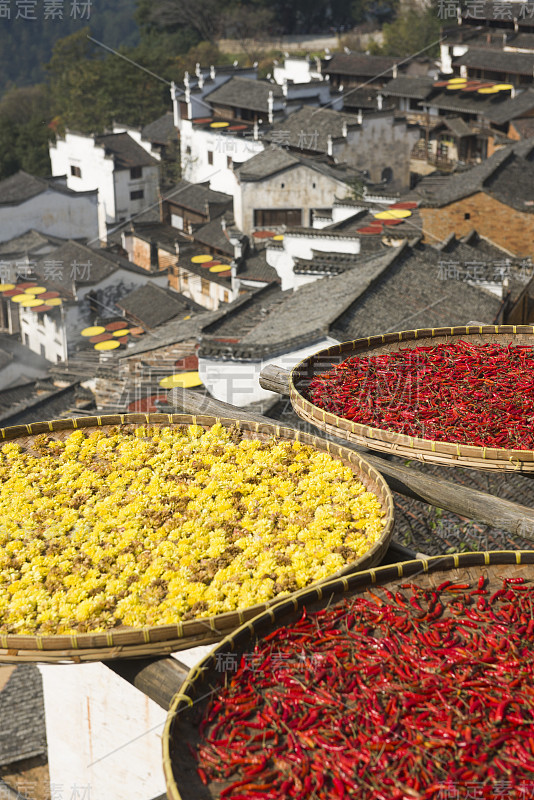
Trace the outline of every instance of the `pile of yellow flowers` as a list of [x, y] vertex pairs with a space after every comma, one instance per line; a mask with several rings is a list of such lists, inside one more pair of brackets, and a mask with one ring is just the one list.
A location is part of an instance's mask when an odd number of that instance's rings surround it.
[[158, 625], [240, 609], [278, 597], [326, 577], [366, 552], [382, 534], [384, 511], [375, 495], [366, 491], [350, 469], [327, 454], [300, 443], [273, 439], [267, 442], [242, 437], [239, 430], [215, 425], [208, 431], [198, 426], [154, 428], [129, 426], [86, 433], [79, 429], [63, 441], [39, 435], [28, 452], [15, 443], [4, 443], [0, 453], [0, 633], [46, 634], [100, 631], [120, 626]]

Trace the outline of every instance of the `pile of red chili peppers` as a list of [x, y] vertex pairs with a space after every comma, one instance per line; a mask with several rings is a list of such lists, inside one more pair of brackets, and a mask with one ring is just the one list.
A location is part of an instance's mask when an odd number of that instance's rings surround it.
[[[524, 798], [534, 795], [534, 589], [521, 578], [504, 578], [500, 590], [490, 592], [483, 576], [475, 587], [446, 581], [432, 590], [408, 583], [393, 592], [383, 587], [315, 613], [305, 613], [293, 627], [280, 627], [255, 646], [254, 665], [243, 655], [237, 671], [227, 676], [226, 686], [215, 693], [200, 723], [200, 743], [193, 749], [201, 780], [221, 798], [235, 800], [349, 800], [423, 800], [447, 797]], [[507, 795], [495, 788], [507, 784]]]
[[382, 355], [350, 358], [315, 378], [310, 383], [308, 395], [311, 402], [320, 408], [337, 415], [374, 428], [380, 428], [415, 437], [481, 446], [511, 449], [534, 449], [534, 349], [528, 346], [491, 344], [477, 345], [462, 340], [458, 342], [403, 350]]

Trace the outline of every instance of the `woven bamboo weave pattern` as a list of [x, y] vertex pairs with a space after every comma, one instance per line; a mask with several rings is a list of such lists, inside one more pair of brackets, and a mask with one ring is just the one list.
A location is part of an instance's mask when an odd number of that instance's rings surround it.
[[[216, 642], [228, 632], [254, 617], [268, 606], [278, 601], [275, 599], [236, 611], [169, 624], [138, 628], [121, 626], [104, 632], [37, 636], [14, 634], [0, 634], [0, 662], [32, 661], [45, 663], [66, 662], [78, 662], [164, 655], [197, 645]], [[230, 418], [182, 414], [117, 414], [98, 417], [89, 417], [41, 422], [0, 429], [0, 440], [17, 442], [31, 455], [33, 439], [44, 432], [54, 438], [64, 440], [76, 429], [90, 429], [100, 428], [105, 431], [118, 426], [175, 427], [194, 424], [207, 429], [220, 422], [224, 427], [238, 426], [244, 437], [265, 441], [274, 436], [282, 440], [297, 441], [321, 451], [327, 452], [350, 468], [367, 490], [376, 495], [384, 512], [384, 526], [380, 537], [362, 557], [347, 565], [330, 577], [336, 577], [380, 562], [389, 545], [393, 526], [393, 499], [388, 486], [380, 474], [359, 455], [343, 447], [327, 443], [310, 435], [277, 426]]]
[[446, 578], [455, 583], [470, 583], [475, 586], [481, 574], [488, 579], [490, 592], [502, 587], [502, 577], [521, 577], [532, 580], [534, 576], [534, 551], [494, 551], [447, 555], [405, 562], [360, 572], [307, 589], [281, 601], [226, 637], [191, 671], [169, 709], [163, 737], [163, 761], [168, 797], [172, 800], [213, 800], [220, 795], [201, 783], [187, 743], [193, 745], [199, 740], [198, 721], [212, 694], [224, 681], [224, 673], [217, 668], [220, 659], [230, 654], [238, 660], [241, 655], [252, 651], [256, 642], [282, 625], [291, 625], [297, 621], [304, 605], [309, 613], [333, 606], [346, 598], [365, 593], [366, 589], [377, 586], [385, 586], [394, 591], [397, 584], [408, 580], [424, 588], [434, 589]]
[[365, 446], [372, 450], [446, 466], [460, 466], [489, 471], [534, 472], [534, 451], [484, 447], [438, 441], [408, 436], [378, 428], [372, 428], [324, 411], [307, 400], [304, 394], [311, 379], [352, 356], [369, 356], [397, 352], [402, 349], [429, 346], [457, 341], [463, 338], [474, 344], [496, 343], [504, 345], [513, 344], [534, 346], [534, 326], [509, 326], [477, 326], [412, 330], [364, 338], [332, 346], [304, 359], [292, 371], [289, 379], [291, 403], [299, 417], [331, 435]]

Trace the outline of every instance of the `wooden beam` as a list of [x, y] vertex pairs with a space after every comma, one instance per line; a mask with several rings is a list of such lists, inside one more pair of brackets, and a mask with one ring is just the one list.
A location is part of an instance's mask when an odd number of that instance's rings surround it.
[[179, 690], [189, 672], [189, 668], [171, 656], [148, 659], [120, 659], [102, 662], [111, 670], [141, 691], [165, 710], [169, 708], [173, 697]]
[[[393, 491], [480, 523], [501, 529], [534, 542], [534, 513], [532, 509], [450, 481], [434, 477], [395, 463], [344, 440], [331, 439], [344, 446], [357, 451], [382, 474]], [[187, 413], [235, 417], [273, 424], [273, 420], [256, 413], [251, 413], [191, 391], [182, 389], [172, 389], [169, 398], [173, 406]], [[271, 364], [261, 372], [260, 386], [283, 395], [289, 395], [288, 378], [290, 372]], [[327, 438], [317, 431], [317, 438]]]

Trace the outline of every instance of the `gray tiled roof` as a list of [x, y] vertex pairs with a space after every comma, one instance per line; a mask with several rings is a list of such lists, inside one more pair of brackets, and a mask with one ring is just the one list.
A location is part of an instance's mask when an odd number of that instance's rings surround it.
[[534, 141], [526, 140], [497, 150], [490, 158], [471, 168], [448, 176], [423, 178], [410, 196], [421, 201], [423, 206], [442, 207], [480, 191], [486, 191], [502, 201], [525, 212], [533, 213], [534, 207], [525, 205], [524, 200], [534, 199], [532, 187], [532, 163], [528, 158], [534, 151]]
[[318, 156], [309, 156], [292, 152], [274, 146], [270, 149], [262, 151], [234, 169], [240, 181], [260, 181], [283, 171], [299, 166], [305, 166], [337, 181], [345, 183], [360, 175], [359, 171], [347, 165], [331, 163], [330, 159], [322, 155]]
[[22, 760], [47, 754], [47, 748], [42, 680], [38, 668], [31, 664], [22, 664], [13, 671], [0, 695], [0, 718], [2, 722], [0, 730], [0, 766], [12, 765]]
[[401, 59], [387, 56], [374, 56], [357, 53], [346, 54], [344, 53], [335, 53], [330, 60], [325, 62], [322, 71], [326, 74], [338, 74], [370, 78], [377, 77], [385, 72], [384, 78], [392, 77], [392, 70], [394, 65], [399, 63]]
[[196, 242], [206, 245], [215, 249], [227, 256], [233, 257], [234, 253], [234, 249], [223, 229], [221, 223], [221, 217], [217, 217], [199, 228], [195, 229], [193, 233], [193, 237]]
[[381, 91], [386, 96], [392, 96], [405, 97], [415, 99], [424, 99], [430, 95], [433, 89], [434, 79], [429, 77], [422, 77], [400, 76], [387, 83], [387, 84]]
[[284, 96], [281, 88], [277, 83], [240, 77], [233, 77], [221, 86], [204, 96], [204, 100], [209, 103], [247, 109], [268, 113], [268, 93], [272, 91], [274, 100], [282, 100]]
[[267, 317], [240, 341], [242, 345], [252, 344], [273, 345], [298, 336], [318, 336], [327, 334], [330, 327], [340, 314], [359, 297], [367, 291], [378, 276], [385, 272], [398, 254], [394, 248], [389, 248], [387, 252], [361, 267], [332, 278], [323, 278], [300, 287], [297, 291], [289, 293], [287, 299], [273, 310]]
[[207, 213], [207, 204], [212, 205], [219, 205], [223, 206], [232, 202], [232, 196], [227, 194], [210, 189], [207, 183], [201, 184], [191, 183], [185, 180], [182, 180], [165, 192], [163, 199], [180, 206], [203, 214]]
[[93, 190], [82, 192], [76, 192], [70, 189], [57, 178], [49, 178], [47, 179], [34, 176], [21, 170], [0, 182], [0, 205], [17, 205], [26, 201], [50, 189], [57, 192], [71, 196], [96, 194], [98, 190]]
[[227, 313], [216, 321], [204, 327], [202, 340], [203, 344], [209, 338], [234, 338], [241, 339], [249, 332], [255, 328], [269, 310], [275, 305], [283, 301], [292, 291], [283, 292], [278, 285], [269, 285], [240, 297], [228, 306]]
[[238, 166], [234, 165], [234, 171], [238, 176], [240, 180], [249, 181], [258, 181], [299, 164], [299, 158], [295, 155], [281, 148], [273, 148], [262, 151]]
[[113, 156], [116, 170], [129, 169], [133, 167], [158, 166], [159, 162], [134, 140], [126, 131], [125, 133], [107, 134], [99, 135], [94, 137], [96, 144], [105, 148], [107, 154]]
[[164, 145], [168, 144], [172, 141], [177, 141], [178, 137], [177, 130], [174, 124], [174, 117], [173, 112], [166, 112], [165, 114], [142, 128], [142, 138], [143, 138], [155, 144]]
[[9, 254], [31, 254], [35, 252], [44, 251], [49, 252], [64, 243], [66, 240], [61, 238], [42, 233], [34, 229], [28, 231], [7, 241], [0, 242], [0, 255]]
[[[523, 116], [526, 116], [534, 110], [534, 89], [529, 88], [519, 94], [515, 97], [507, 100], [494, 109], [489, 111], [487, 115], [491, 122], [498, 124], [502, 124]], [[533, 67], [534, 65], [534, 55], [533, 57]]]
[[150, 283], [149, 283], [134, 290], [117, 302], [116, 305], [132, 316], [144, 327], [151, 329], [178, 316], [182, 318], [190, 315], [193, 308], [197, 312], [198, 305], [181, 294]]
[[517, 53], [494, 49], [473, 48], [469, 48], [467, 52], [453, 60], [453, 67], [464, 66], [472, 68], [522, 75], [532, 76], [534, 67], [534, 54]]
[[285, 119], [272, 126], [271, 130], [263, 137], [269, 141], [280, 141], [280, 134], [285, 133], [284, 141], [279, 143], [295, 148], [325, 153], [327, 152], [327, 140], [329, 135], [334, 139], [343, 136], [343, 125], [357, 127], [358, 123], [355, 115], [342, 112], [327, 108], [316, 108], [306, 106], [291, 114]]
[[344, 313], [340, 315], [331, 330], [333, 335], [342, 342], [362, 337], [383, 333], [427, 327], [465, 325], [467, 320], [480, 318], [492, 323], [502, 303], [496, 296], [458, 280], [440, 280], [438, 261], [444, 257], [436, 248], [420, 245], [414, 248], [405, 247], [388, 271], [381, 276], [367, 292]]
[[[72, 295], [73, 281], [74, 277], [76, 285], [85, 286], [91, 286], [99, 283], [121, 267], [138, 274], [146, 274], [146, 271], [120, 256], [102, 249], [96, 250], [77, 242], [70, 240], [55, 250], [53, 254], [46, 255], [36, 261], [35, 272], [40, 277], [46, 287]], [[58, 274], [50, 277], [45, 262], [53, 260], [59, 264]], [[87, 268], [81, 266], [88, 264]]]
[[528, 118], [514, 119], [513, 121], [513, 125], [523, 139], [534, 137], [534, 117], [526, 117]]
[[223, 316], [228, 311], [229, 305], [225, 303], [219, 310], [196, 315], [188, 320], [181, 320], [175, 319], [160, 325], [154, 333], [144, 336], [142, 340], [126, 350], [118, 349], [116, 357], [120, 359], [159, 349], [183, 341], [194, 340], [199, 337], [203, 328]]
[[501, 92], [496, 95], [482, 95], [477, 92], [450, 91], [443, 89], [432, 94], [423, 101], [423, 105], [457, 113], [480, 114], [487, 118], [508, 101]]
[[266, 249], [262, 248], [252, 252], [246, 256], [242, 267], [237, 274], [239, 278], [245, 280], [273, 283], [279, 283], [280, 279], [274, 267], [267, 263], [266, 254]]
[[459, 138], [463, 138], [474, 134], [468, 124], [460, 117], [446, 117], [442, 119], [443, 124], [448, 128], [455, 137]]

